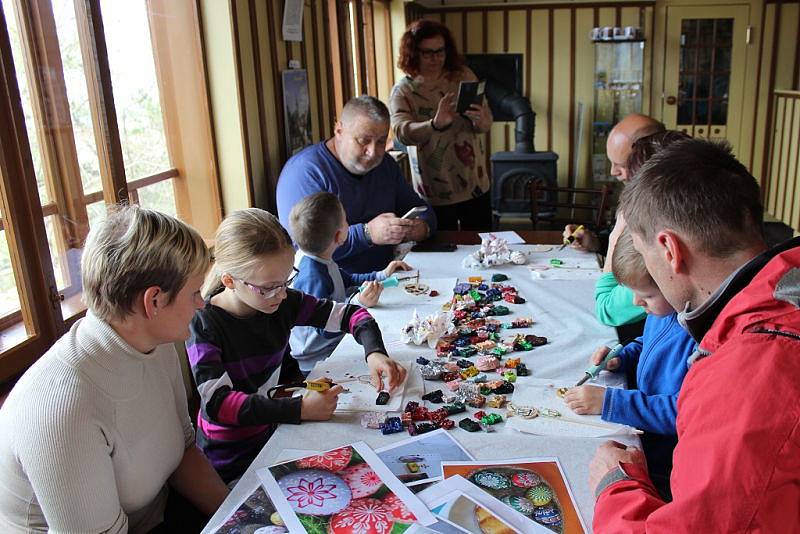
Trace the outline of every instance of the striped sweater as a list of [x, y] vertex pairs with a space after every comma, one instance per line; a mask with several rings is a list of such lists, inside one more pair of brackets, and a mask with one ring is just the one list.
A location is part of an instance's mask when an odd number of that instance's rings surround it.
[[197, 442], [225, 481], [233, 480], [243, 473], [270, 437], [277, 423], [300, 423], [301, 398], [266, 398], [267, 391], [277, 383], [283, 358], [287, 355], [291, 329], [295, 326], [312, 326], [330, 332], [349, 332], [364, 347], [365, 355], [375, 352], [386, 353], [377, 323], [365, 309], [314, 297], [289, 288], [286, 298], [272, 315], [259, 312], [247, 317], [237, 317], [210, 303], [196, 313], [190, 326], [190, 336], [186, 344], [191, 367], [201, 400], [201, 406], [198, 418]]

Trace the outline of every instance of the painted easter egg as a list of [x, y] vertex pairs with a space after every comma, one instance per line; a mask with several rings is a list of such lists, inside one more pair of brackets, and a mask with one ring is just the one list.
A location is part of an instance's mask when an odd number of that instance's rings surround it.
[[370, 496], [376, 492], [383, 484], [380, 478], [366, 462], [348, 467], [338, 473], [347, 484], [351, 491], [353, 499], [358, 499]]
[[525, 497], [514, 495], [503, 496], [501, 500], [506, 504], [515, 510], [525, 515], [531, 516], [534, 512], [534, 505], [530, 500]]
[[553, 493], [550, 487], [544, 484], [539, 484], [529, 489], [525, 495], [535, 506], [543, 506], [551, 502], [553, 497]]
[[534, 512], [534, 519], [538, 522], [549, 527], [559, 528], [562, 523], [561, 515], [557, 509], [551, 505], [541, 507], [537, 507]]
[[393, 493], [388, 493], [382, 500], [384, 506], [389, 512], [394, 521], [402, 523], [412, 523], [416, 521], [416, 516], [410, 511], [402, 500], [398, 496]]
[[275, 512], [270, 515], [270, 520], [272, 524], [279, 526], [285, 526], [285, 523], [281, 517], [278, 512]]
[[535, 473], [531, 472], [517, 472], [512, 476], [511, 481], [514, 486], [521, 488], [527, 489], [537, 485], [542, 482], [541, 478]]
[[265, 526], [267, 527], [262, 527], [256, 530], [255, 530], [253, 534], [285, 534], [288, 532], [286, 528], [282, 526]]
[[489, 511], [479, 506], [475, 506], [475, 517], [481, 532], [487, 534], [514, 534], [516, 531], [511, 528], [500, 520]]
[[344, 509], [352, 501], [352, 493], [346, 482], [342, 478], [327, 471], [312, 469], [292, 472], [282, 477], [277, 483], [294, 511], [300, 514], [321, 515], [330, 515]]
[[473, 474], [471, 479], [478, 485], [489, 489], [500, 490], [511, 488], [511, 483], [507, 477], [499, 473], [492, 471], [480, 471]]
[[331, 517], [329, 527], [329, 534], [358, 534], [387, 533], [391, 531], [394, 522], [387, 508], [379, 499], [365, 498], [353, 500], [349, 506]]
[[296, 462], [298, 468], [303, 469], [320, 469], [333, 472], [339, 471], [346, 467], [350, 462], [352, 458], [352, 449], [349, 447], [344, 447], [332, 450], [319, 455], [312, 456], [301, 459]]

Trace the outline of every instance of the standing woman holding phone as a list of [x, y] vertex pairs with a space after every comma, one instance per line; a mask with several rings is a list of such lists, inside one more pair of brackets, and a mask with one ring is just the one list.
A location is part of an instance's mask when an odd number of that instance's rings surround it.
[[440, 23], [428, 20], [418, 20], [411, 24], [401, 38], [398, 66], [407, 75], [393, 88], [389, 103], [392, 130], [396, 138], [405, 145], [417, 145], [421, 180], [415, 178], [414, 189], [432, 205], [436, 213], [439, 230], [489, 230], [492, 223], [489, 189], [490, 181], [485, 162], [486, 146], [482, 135], [491, 128], [492, 116], [486, 101], [473, 105], [461, 115], [456, 110], [456, 97], [460, 82], [478, 80], [475, 75], [463, 62], [448, 28]]

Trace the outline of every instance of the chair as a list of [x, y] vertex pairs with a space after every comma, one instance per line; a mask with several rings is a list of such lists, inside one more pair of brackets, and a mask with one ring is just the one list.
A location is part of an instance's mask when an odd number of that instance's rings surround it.
[[[561, 230], [568, 223], [582, 224], [588, 228], [597, 231], [607, 226], [607, 213], [610, 208], [609, 204], [610, 188], [606, 185], [599, 189], [589, 188], [553, 187], [544, 185], [538, 180], [531, 180], [528, 185], [530, 189], [530, 198], [531, 218], [534, 230], [548, 229]], [[547, 228], [542, 227], [547, 224]]]

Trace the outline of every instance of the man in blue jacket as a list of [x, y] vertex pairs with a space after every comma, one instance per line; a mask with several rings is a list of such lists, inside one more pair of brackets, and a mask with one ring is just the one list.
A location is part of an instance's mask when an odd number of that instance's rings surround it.
[[[349, 226], [348, 240], [334, 253], [334, 260], [344, 269], [351, 272], [368, 272], [384, 269], [393, 258], [393, 246], [403, 242], [425, 240], [436, 228], [436, 218], [433, 211], [406, 182], [397, 164], [385, 151], [390, 122], [388, 109], [380, 100], [369, 96], [361, 96], [348, 101], [334, 130], [334, 137], [306, 148], [291, 158], [282, 170], [277, 187], [277, 206], [282, 224], [288, 228], [289, 215], [294, 205], [309, 194], [325, 191], [335, 194], [344, 206]], [[406, 219], [401, 218], [409, 209], [419, 206], [429, 207], [418, 218]]]

